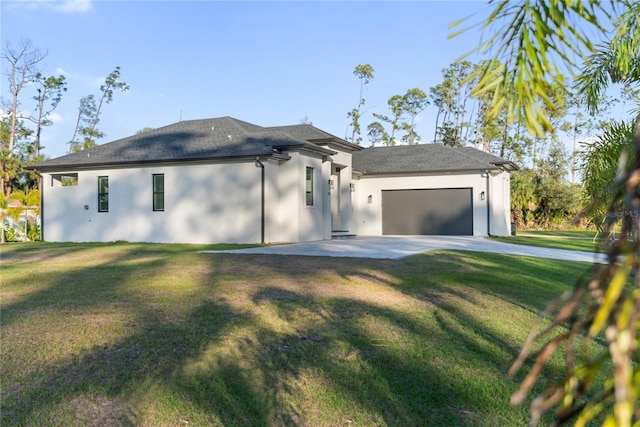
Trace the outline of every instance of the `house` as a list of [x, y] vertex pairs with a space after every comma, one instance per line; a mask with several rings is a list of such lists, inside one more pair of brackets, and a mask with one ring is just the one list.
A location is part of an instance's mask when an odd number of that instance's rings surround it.
[[287, 126], [262, 127], [229, 117], [184, 121], [33, 165], [42, 177], [42, 239], [49, 241], [131, 241], [181, 243], [220, 243], [297, 242], [330, 239], [335, 232], [363, 235], [402, 234], [427, 234], [508, 235], [510, 231], [509, 173], [516, 168], [512, 163], [472, 148], [452, 148], [437, 144], [363, 148], [307, 124]]

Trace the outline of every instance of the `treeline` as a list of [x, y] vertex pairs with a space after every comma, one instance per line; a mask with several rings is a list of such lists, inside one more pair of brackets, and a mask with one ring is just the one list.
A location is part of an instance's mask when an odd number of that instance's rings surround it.
[[[640, 99], [640, 90], [627, 86], [622, 89], [619, 99], [600, 94], [598, 116], [588, 110], [584, 97], [576, 88], [575, 82], [568, 79], [556, 82], [535, 104], [549, 120], [545, 133], [535, 134], [528, 129], [525, 111], [515, 115], [506, 104], [500, 106], [492, 90], [477, 91], [479, 80], [486, 77], [487, 62], [475, 64], [468, 61], [459, 61], [442, 70], [442, 81], [425, 91], [418, 88], [410, 88], [403, 94], [392, 95], [387, 102], [388, 111], [372, 112], [374, 120], [365, 126], [362, 121], [366, 103], [364, 92], [374, 79], [374, 68], [369, 64], [358, 65], [353, 72], [360, 82], [360, 96], [357, 106], [346, 114], [350, 121], [346, 138], [355, 144], [363, 144], [365, 136], [371, 146], [421, 143], [440, 143], [453, 147], [472, 146], [516, 163], [521, 169], [512, 175], [512, 215], [519, 228], [543, 228], [565, 226], [592, 200], [591, 194], [584, 191], [581, 172], [587, 160], [594, 141], [616, 122], [609, 117], [615, 107], [625, 108]], [[434, 115], [434, 129], [417, 131], [416, 117], [424, 111]], [[576, 225], [585, 226], [584, 220]], [[603, 219], [588, 217], [592, 221]]]
[[[0, 120], [0, 226], [0, 242], [18, 240], [34, 240], [39, 238], [39, 180], [37, 174], [25, 167], [44, 161], [42, 137], [48, 127], [53, 125], [53, 114], [67, 91], [68, 83], [64, 75], [45, 75], [43, 62], [48, 54], [28, 40], [22, 40], [16, 47], [7, 42], [2, 52], [3, 70], [7, 80], [3, 86], [6, 90], [2, 97], [3, 116]], [[115, 67], [100, 87], [98, 94], [90, 94], [80, 99], [75, 129], [69, 140], [69, 153], [96, 146], [96, 141], [106, 135], [98, 129], [104, 106], [112, 101], [115, 91], [126, 91], [130, 87], [120, 79], [120, 67]]]
[[[3, 66], [6, 77], [6, 93], [2, 98], [3, 117], [0, 121], [0, 193], [8, 199], [15, 189], [26, 193], [39, 187], [37, 176], [23, 167], [44, 161], [42, 150], [42, 135], [49, 126], [53, 125], [52, 114], [58, 106], [67, 91], [68, 83], [64, 75], [45, 75], [43, 63], [47, 55], [29, 39], [20, 41], [17, 47], [7, 43], [2, 52]], [[130, 87], [120, 79], [120, 67], [116, 66], [100, 87], [98, 94], [90, 94], [80, 98], [75, 129], [69, 140], [69, 153], [94, 146], [97, 140], [105, 136], [98, 127], [104, 105], [109, 104], [113, 99], [114, 91], [127, 91]]]

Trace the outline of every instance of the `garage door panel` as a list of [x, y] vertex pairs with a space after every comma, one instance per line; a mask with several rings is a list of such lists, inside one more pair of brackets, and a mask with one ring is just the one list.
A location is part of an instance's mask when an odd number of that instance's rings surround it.
[[406, 190], [388, 190], [382, 191], [382, 222], [384, 235], [473, 235], [472, 193], [470, 188], [459, 188], [457, 189], [428, 189]]

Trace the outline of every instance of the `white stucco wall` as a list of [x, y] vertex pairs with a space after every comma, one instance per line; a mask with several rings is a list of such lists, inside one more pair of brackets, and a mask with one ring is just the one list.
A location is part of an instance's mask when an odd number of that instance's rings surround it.
[[[225, 242], [259, 242], [261, 225], [260, 218], [260, 170], [253, 161], [222, 164], [193, 164], [188, 167], [173, 165], [78, 171], [78, 186], [51, 186], [51, 174], [43, 173], [44, 223], [44, 239], [50, 241], [124, 241], [204, 243]], [[164, 173], [165, 195], [165, 211], [156, 213], [152, 209], [152, 174]], [[97, 212], [97, 200], [98, 176], [109, 176], [109, 212]]]
[[510, 174], [507, 172], [502, 172], [496, 175], [492, 174], [490, 178], [490, 189], [491, 204], [490, 209], [492, 218], [490, 234], [500, 236], [506, 236], [510, 235], [511, 229], [510, 194]]
[[[51, 186], [51, 173], [43, 173], [43, 238], [48, 241], [114, 241], [118, 240], [177, 243], [257, 243], [261, 241], [261, 170], [252, 160], [221, 163], [169, 165], [78, 171], [78, 186]], [[342, 202], [340, 216], [341, 228], [360, 235], [382, 235], [382, 215], [381, 198], [383, 190], [408, 189], [472, 188], [473, 206], [473, 234], [478, 236], [510, 234], [510, 175], [505, 172], [490, 175], [489, 180], [480, 173], [416, 176], [352, 177], [351, 156], [349, 152], [330, 147], [339, 153], [329, 157], [307, 151], [286, 153], [291, 157], [286, 161], [262, 160], [265, 167], [265, 242], [294, 242], [330, 239], [332, 226], [331, 193], [328, 183], [335, 165], [340, 165], [340, 187], [332, 191], [340, 191]], [[165, 193], [165, 211], [156, 213], [152, 209], [152, 174], [164, 173]], [[109, 176], [109, 212], [97, 212], [99, 176]], [[308, 207], [305, 202], [305, 179], [307, 166], [314, 168], [314, 204]], [[491, 212], [490, 232], [487, 226], [488, 205]], [[480, 193], [484, 191], [488, 197], [481, 201]], [[355, 192], [351, 192], [351, 183], [355, 185]], [[59, 174], [76, 171], [55, 171]], [[373, 203], [367, 203], [370, 194]]]
[[[278, 207], [274, 207], [274, 215], [278, 226], [274, 230], [271, 241], [293, 242], [331, 239], [332, 225], [331, 197], [332, 192], [339, 191], [341, 196], [341, 207], [340, 211], [342, 227], [350, 227], [353, 209], [351, 188], [352, 176], [351, 153], [338, 146], [329, 145], [324, 147], [337, 151], [334, 155], [327, 157], [320, 154], [305, 152], [287, 152], [291, 159], [279, 165], [277, 169]], [[314, 206], [307, 206], [305, 196], [306, 167], [314, 168]], [[340, 166], [340, 186], [329, 189], [329, 180], [332, 180], [332, 170], [335, 165]]]
[[[394, 176], [362, 177], [354, 181], [355, 189], [353, 196], [353, 230], [357, 235], [382, 236], [382, 190], [421, 189], [472, 188], [473, 212], [473, 236], [487, 236], [489, 232], [487, 222], [488, 204], [490, 197], [491, 223], [491, 235], [508, 235], [510, 230], [509, 174], [504, 172], [497, 176], [489, 176], [490, 188], [487, 192], [487, 178], [479, 172], [464, 174], [450, 174], [426, 176]], [[484, 190], [486, 199], [481, 200], [481, 194]], [[372, 203], [368, 202], [370, 195]]]
[[[327, 202], [323, 186], [324, 180], [323, 161], [322, 156], [311, 153], [287, 152], [291, 159], [281, 164], [278, 169], [279, 205], [276, 209], [279, 226], [279, 241], [288, 242], [323, 240], [323, 213]], [[307, 167], [313, 168], [314, 174], [314, 196], [313, 205], [307, 207], [305, 194], [306, 172]]]
[[[116, 240], [179, 243], [259, 243], [261, 239], [261, 168], [257, 167], [254, 160], [205, 164], [167, 165], [76, 171], [59, 171], [43, 174], [44, 221], [43, 236], [46, 241], [112, 241]], [[262, 160], [265, 170], [265, 242], [291, 242], [321, 240], [330, 237], [328, 182], [331, 164], [319, 154], [304, 152], [290, 152], [291, 159], [283, 162]], [[152, 211], [152, 174], [164, 174], [165, 188], [165, 212]], [[98, 176], [109, 176], [109, 212], [98, 212]], [[52, 186], [51, 174], [78, 173], [78, 186]], [[314, 202], [311, 207], [305, 204], [305, 185], [306, 167], [314, 168]]]

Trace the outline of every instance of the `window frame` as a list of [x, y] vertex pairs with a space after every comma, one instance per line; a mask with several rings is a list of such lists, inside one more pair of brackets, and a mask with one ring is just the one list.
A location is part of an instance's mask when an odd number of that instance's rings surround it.
[[[98, 212], [109, 212], [109, 176], [98, 176]], [[104, 185], [101, 185], [103, 180], [106, 184], [106, 191], [102, 191]], [[102, 200], [106, 195], [106, 200]], [[103, 204], [106, 204], [106, 207], [103, 207]]]
[[52, 187], [74, 187], [79, 185], [78, 172], [74, 173], [51, 174], [50, 176], [51, 180], [50, 185]]
[[[164, 173], [160, 173], [158, 174], [152, 174], [152, 210], [155, 212], [165, 212], [165, 190]], [[156, 186], [156, 177], [162, 177], [162, 189], [158, 190]], [[156, 197], [161, 195], [161, 207], [158, 207], [158, 201]]]
[[314, 206], [314, 168], [307, 166], [305, 172], [305, 206]]

